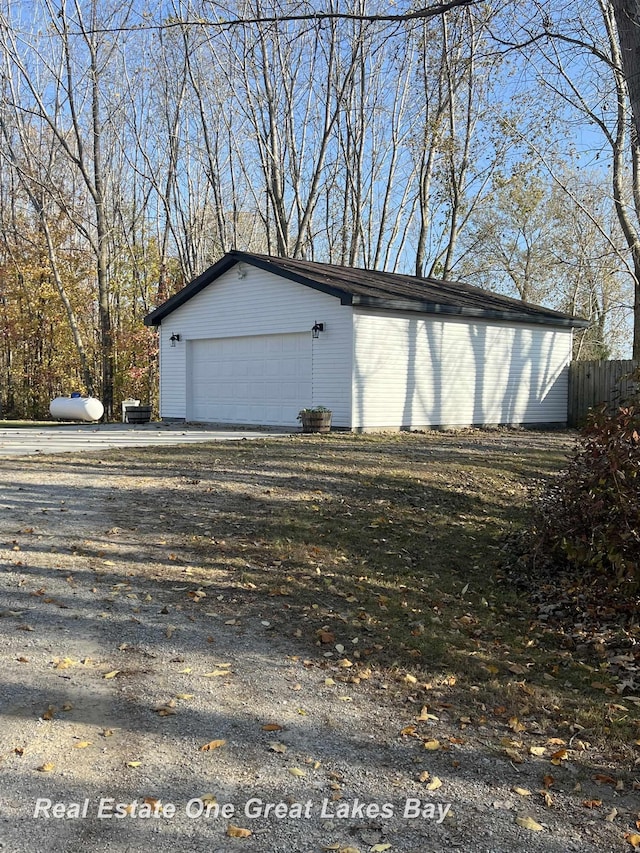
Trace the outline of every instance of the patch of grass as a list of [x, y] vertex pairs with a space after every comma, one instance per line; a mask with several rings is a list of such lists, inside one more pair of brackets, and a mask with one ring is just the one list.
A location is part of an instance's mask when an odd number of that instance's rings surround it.
[[21, 420], [6, 420], [0, 419], [0, 429], [7, 429], [18, 428], [22, 429], [27, 428], [40, 428], [46, 426], [48, 427], [53, 426], [60, 425], [60, 422], [56, 421], [43, 421]]
[[582, 660], [566, 644], [563, 632], [540, 625], [529, 599], [512, 586], [503, 573], [501, 545], [504, 534], [525, 524], [531, 486], [557, 474], [574, 442], [571, 434], [467, 431], [461, 433], [301, 436], [284, 439], [117, 452], [104, 458], [102, 471], [111, 464], [148, 479], [170, 477], [170, 489], [146, 487], [136, 500], [162, 506], [162, 526], [182, 536], [198, 567], [190, 572], [194, 583], [211, 584], [235, 592], [239, 611], [272, 619], [280, 631], [305, 643], [303, 654], [348, 658], [357, 674], [374, 668], [396, 683], [408, 685], [408, 698], [427, 703], [447, 702], [477, 721], [489, 721], [508, 732], [509, 719], [529, 720], [529, 724], [573, 738], [585, 726], [592, 737], [618, 736], [628, 742], [635, 716], [611, 709], [616, 700], [594, 684], [608, 680], [595, 660]]

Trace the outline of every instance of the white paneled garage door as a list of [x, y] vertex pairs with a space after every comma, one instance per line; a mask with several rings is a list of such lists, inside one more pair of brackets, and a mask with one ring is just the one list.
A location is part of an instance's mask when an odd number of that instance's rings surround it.
[[188, 378], [188, 420], [243, 424], [296, 426], [296, 418], [300, 409], [311, 404], [311, 337], [309, 332], [302, 333], [225, 338], [189, 341], [187, 368]]

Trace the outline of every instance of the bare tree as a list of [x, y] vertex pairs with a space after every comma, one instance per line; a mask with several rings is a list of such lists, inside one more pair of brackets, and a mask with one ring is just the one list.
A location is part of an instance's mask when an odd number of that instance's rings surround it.
[[32, 118], [47, 127], [72, 168], [76, 171], [86, 191], [91, 210], [87, 219], [88, 208], [68, 211], [74, 225], [88, 242], [95, 257], [101, 362], [101, 393], [107, 417], [113, 414], [114, 342], [111, 314], [108, 257], [108, 239], [111, 225], [107, 220], [106, 197], [107, 170], [105, 146], [109, 121], [104, 105], [104, 83], [109, 66], [121, 45], [100, 33], [99, 8], [109, 22], [127, 23], [130, 5], [108, 10], [96, 0], [90, 0], [86, 10], [75, 0], [69, 12], [66, 3], [59, 7], [50, 0], [42, 0], [38, 10], [39, 24], [46, 22], [46, 38], [41, 31], [31, 33], [27, 52], [23, 40], [18, 44], [17, 29], [11, 25], [7, 12], [0, 21], [0, 37], [10, 73], [14, 81], [14, 108], [31, 114]]
[[[558, 124], [568, 112], [586, 125], [598, 130], [607, 150], [603, 153], [611, 161], [610, 178], [611, 194], [622, 233], [626, 243], [627, 269], [633, 283], [633, 355], [640, 358], [640, 153], [630, 100], [629, 75], [633, 73], [633, 59], [629, 56], [633, 33], [633, 3], [596, 0], [587, 7], [560, 7], [545, 0], [535, 0], [523, 10], [524, 23], [518, 18], [512, 37], [496, 39], [508, 50], [516, 49], [530, 62], [539, 78], [555, 98], [555, 112], [551, 121]], [[536, 139], [528, 140], [532, 151], [536, 151]], [[636, 44], [640, 45], [640, 38], [636, 32]]]
[[[83, 337], [71, 299], [68, 293], [58, 259], [58, 250], [51, 225], [51, 218], [56, 219], [58, 214], [46, 188], [55, 175], [59, 189], [63, 183], [60, 171], [56, 169], [57, 144], [55, 138], [45, 132], [45, 140], [37, 138], [24, 123], [24, 117], [19, 111], [13, 114], [15, 123], [11, 129], [7, 123], [7, 117], [0, 112], [0, 136], [3, 142], [2, 154], [11, 165], [38, 219], [45, 242], [52, 279], [64, 309], [80, 362], [83, 381], [88, 393], [92, 395], [94, 391], [93, 379]], [[38, 173], [44, 164], [48, 165], [46, 171]], [[42, 151], [43, 146], [48, 150]]]

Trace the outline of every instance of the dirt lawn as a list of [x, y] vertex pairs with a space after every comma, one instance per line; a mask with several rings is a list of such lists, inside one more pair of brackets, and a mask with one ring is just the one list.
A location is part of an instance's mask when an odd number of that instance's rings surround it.
[[0, 460], [0, 641], [2, 645], [0, 696], [0, 849], [11, 851], [261, 851], [385, 851], [503, 853], [514, 851], [620, 851], [632, 849], [639, 806], [633, 741], [616, 740], [612, 713], [632, 719], [638, 707], [591, 685], [598, 665], [577, 660], [505, 583], [500, 573], [500, 534], [523, 519], [529, 486], [555, 474], [574, 441], [572, 434], [505, 431], [430, 435], [295, 437], [231, 443]]

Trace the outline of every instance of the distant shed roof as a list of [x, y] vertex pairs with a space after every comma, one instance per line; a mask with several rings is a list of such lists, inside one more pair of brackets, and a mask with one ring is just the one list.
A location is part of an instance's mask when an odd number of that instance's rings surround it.
[[343, 304], [398, 311], [413, 311], [428, 314], [439, 314], [560, 326], [585, 328], [590, 324], [583, 319], [498, 294], [464, 283], [347, 267], [296, 259], [282, 258], [233, 250], [226, 254], [216, 263], [146, 317], [144, 321], [146, 325], [159, 325], [163, 319], [198, 293], [240, 261], [339, 298]]

